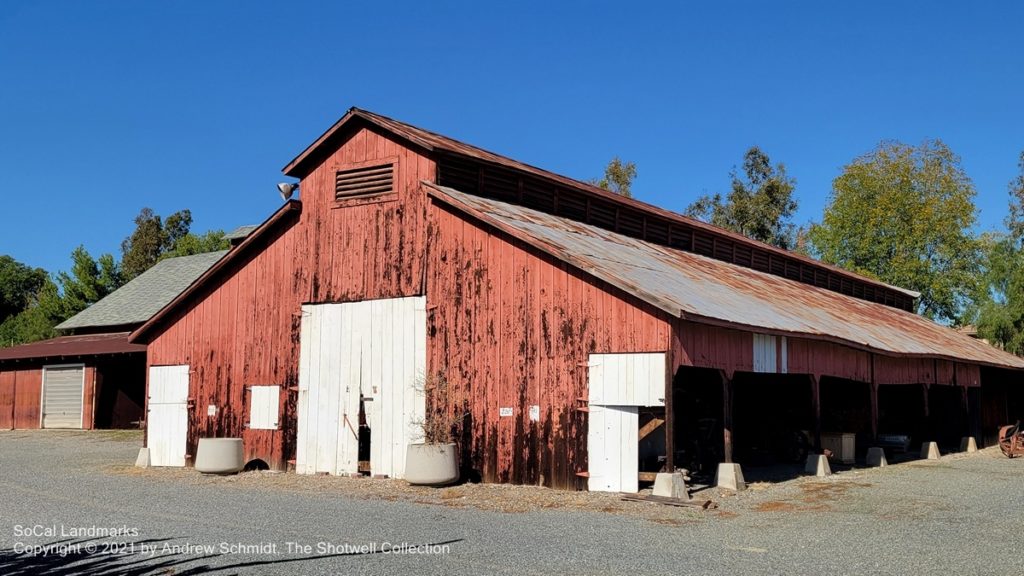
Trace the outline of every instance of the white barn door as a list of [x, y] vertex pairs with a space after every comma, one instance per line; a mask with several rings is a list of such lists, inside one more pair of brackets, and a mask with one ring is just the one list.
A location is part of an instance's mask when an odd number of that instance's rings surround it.
[[65, 365], [43, 366], [43, 375], [42, 428], [82, 429], [83, 420], [84, 365], [78, 365]]
[[417, 393], [426, 369], [426, 309], [424, 296], [335, 304], [305, 305], [303, 309], [301, 333], [296, 468], [299, 473], [345, 474], [358, 472], [358, 433], [360, 400], [362, 400], [371, 434], [370, 447], [371, 474], [403, 478], [407, 444], [420, 440], [412, 423], [422, 419], [425, 410], [424, 397]]
[[174, 366], [151, 366], [149, 373], [149, 389], [146, 424], [147, 428], [147, 442], [152, 466], [184, 467], [185, 463], [186, 444], [188, 420], [187, 404], [189, 388], [189, 365], [176, 365]]
[[589, 412], [587, 441], [588, 459], [588, 489], [592, 491], [621, 492], [637, 492], [639, 477], [639, 406], [664, 406], [666, 375], [666, 355], [662, 353], [623, 353], [619, 354], [590, 354], [588, 364], [588, 396]]

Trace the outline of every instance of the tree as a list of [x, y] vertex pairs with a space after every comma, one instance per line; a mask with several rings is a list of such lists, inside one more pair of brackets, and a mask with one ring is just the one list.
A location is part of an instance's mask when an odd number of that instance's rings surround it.
[[46, 275], [40, 289], [33, 295], [32, 300], [28, 307], [19, 313], [9, 317], [0, 324], [0, 347], [10, 346], [47, 339], [56, 336], [54, 327], [66, 318], [63, 313], [63, 306], [57, 285]]
[[121, 270], [125, 281], [130, 281], [150, 268], [166, 254], [173, 251], [178, 242], [187, 236], [192, 222], [191, 211], [186, 209], [172, 214], [164, 221], [148, 207], [142, 209], [134, 221], [137, 228], [122, 243]]
[[917, 146], [894, 142], [882, 142], [875, 149], [851, 162], [833, 182], [833, 189], [821, 223], [812, 225], [808, 233], [812, 253], [824, 261], [899, 286], [921, 292], [918, 312], [937, 321], [959, 324], [967, 311], [972, 296], [976, 294], [982, 244], [970, 231], [976, 220], [975, 188], [960, 164], [960, 158], [939, 140], [928, 140]]
[[47, 277], [45, 270], [38, 268], [34, 269], [17, 261], [9, 255], [1, 255], [0, 260], [0, 323], [28, 307], [32, 299], [43, 284]]
[[742, 180], [734, 168], [730, 173], [731, 190], [725, 199], [720, 194], [702, 196], [685, 210], [688, 215], [754, 239], [786, 249], [794, 248], [796, 241], [795, 226], [790, 221], [797, 207], [797, 202], [792, 198], [796, 181], [788, 176], [784, 165], [780, 163], [773, 167], [768, 156], [758, 146], [752, 146], [744, 155]]
[[190, 232], [179, 239], [171, 250], [161, 255], [160, 259], [205, 253], [230, 249], [230, 243], [225, 237], [224, 230], [212, 230], [200, 235], [194, 234]]
[[84, 246], [80, 246], [72, 252], [72, 266], [71, 273], [59, 272], [57, 276], [61, 294], [59, 315], [62, 321], [78, 313], [120, 287], [122, 283], [120, 271], [112, 255], [108, 254], [101, 255], [98, 260], [94, 260]]
[[978, 296], [976, 323], [979, 336], [1000, 347], [1015, 354], [1024, 355], [1024, 151], [1018, 159], [1019, 174], [1009, 185], [1010, 198], [1008, 215], [1005, 220], [1006, 232], [985, 236], [984, 241], [985, 248], [984, 272]]
[[637, 171], [635, 163], [631, 162], [623, 162], [620, 158], [616, 156], [606, 166], [604, 175], [601, 179], [590, 181], [596, 186], [628, 198], [632, 198], [631, 187], [632, 183], [637, 175]]

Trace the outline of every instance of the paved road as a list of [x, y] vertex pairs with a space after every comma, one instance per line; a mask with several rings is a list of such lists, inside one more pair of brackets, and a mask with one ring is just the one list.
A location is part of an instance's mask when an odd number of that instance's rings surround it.
[[[796, 481], [722, 500], [720, 511], [696, 519], [688, 510], [674, 509], [680, 521], [664, 524], [633, 516], [565, 510], [541, 510], [516, 514], [350, 497], [336, 493], [305, 493], [232, 487], [202, 482], [172, 482], [110, 471], [109, 464], [133, 461], [138, 441], [100, 433], [38, 432], [0, 432], [0, 574], [637, 574], [1024, 574], [1024, 555], [1018, 545], [1024, 525], [1024, 459], [1011, 461], [991, 453], [836, 476], [826, 481]], [[109, 538], [92, 538], [91, 527], [118, 528], [129, 533]], [[408, 543], [417, 554], [379, 553], [384, 546]], [[103, 553], [107, 542], [132, 543], [117, 555]], [[288, 550], [289, 541], [312, 548]], [[260, 546], [264, 549], [237, 549], [237, 545]]]

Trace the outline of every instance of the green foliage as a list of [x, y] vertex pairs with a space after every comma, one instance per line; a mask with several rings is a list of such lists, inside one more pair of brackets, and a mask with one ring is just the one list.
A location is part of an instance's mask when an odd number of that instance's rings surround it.
[[52, 279], [41, 269], [31, 269], [6, 256], [0, 256], [0, 346], [8, 346], [55, 337], [54, 326], [82, 311], [154, 265], [160, 259], [227, 249], [229, 244], [221, 230], [211, 231], [198, 235], [189, 232], [192, 220], [189, 209], [174, 213], [164, 221], [149, 208], [143, 208], [135, 219], [136, 228], [122, 244], [123, 258], [120, 264], [109, 253], [94, 259], [82, 245], [71, 254], [72, 264], [70, 272], [60, 272]]
[[0, 347], [9, 346], [46, 339], [56, 336], [54, 326], [64, 320], [62, 303], [57, 285], [47, 276], [28, 307], [19, 313], [9, 317], [0, 324]]
[[189, 232], [176, 241], [173, 248], [160, 256], [160, 260], [167, 258], [199, 254], [230, 249], [230, 243], [225, 237], [225, 232], [221, 230], [212, 230], [200, 235]]
[[632, 198], [631, 186], [637, 175], [637, 169], [635, 163], [631, 162], [623, 162], [619, 157], [615, 157], [606, 165], [604, 176], [600, 179], [591, 181], [591, 183], [599, 187], [623, 196], [628, 198]]
[[984, 272], [977, 300], [977, 329], [980, 337], [1015, 354], [1024, 355], [1024, 151], [1018, 161], [1019, 174], [1009, 185], [1010, 199], [1009, 213], [1005, 221], [1007, 232], [989, 235], [984, 238], [985, 251]]
[[920, 292], [919, 312], [932, 319], [957, 325], [961, 322], [977, 289], [982, 244], [970, 231], [976, 220], [975, 188], [960, 164], [960, 158], [939, 140], [929, 140], [916, 147], [895, 142], [882, 142], [872, 151], [852, 161], [833, 182], [833, 189], [821, 223], [813, 225], [807, 234], [813, 254], [824, 261], [899, 286]]
[[143, 208], [134, 220], [136, 227], [132, 234], [122, 242], [121, 270], [125, 281], [130, 281], [150, 268], [165, 254], [174, 250], [177, 243], [188, 234], [192, 221], [191, 212], [187, 209], [172, 214], [164, 221], [149, 208]]
[[796, 241], [795, 229], [790, 221], [797, 207], [797, 202], [792, 198], [796, 181], [788, 176], [783, 164], [772, 166], [769, 157], [760, 148], [753, 146], [744, 155], [742, 179], [734, 168], [731, 173], [731, 190], [725, 199], [721, 194], [703, 196], [686, 208], [688, 215], [757, 240], [786, 249], [794, 248]]
[[62, 271], [57, 274], [62, 296], [60, 313], [61, 321], [71, 317], [115, 290], [123, 283], [118, 265], [110, 254], [101, 255], [98, 261], [93, 259], [84, 246], [80, 246], [72, 252], [72, 268], [70, 274]]
[[0, 260], [0, 323], [26, 308], [30, 303], [47, 278], [45, 270], [38, 268], [33, 269], [19, 262], [7, 255], [1, 255]]

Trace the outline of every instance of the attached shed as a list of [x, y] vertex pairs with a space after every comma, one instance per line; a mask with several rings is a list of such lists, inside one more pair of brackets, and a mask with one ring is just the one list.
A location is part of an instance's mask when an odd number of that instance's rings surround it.
[[887, 433], [919, 439], [983, 435], [1020, 409], [1022, 360], [913, 314], [917, 293], [875, 281], [574, 180], [367, 111], [353, 109], [284, 169], [300, 180], [301, 202], [290, 201], [130, 337], [149, 346], [149, 403], [159, 398], [165, 418], [147, 422], [147, 442], [174, 456], [162, 465], [187, 465], [200, 437], [242, 436], [247, 458], [305, 473], [403, 475], [405, 447], [418, 438], [414, 424], [438, 402], [457, 423], [464, 473], [482, 480], [598, 490], [633, 490], [654, 471], [738, 459], [752, 462], [773, 448], [759, 445], [758, 432], [801, 433], [818, 447], [829, 432], [856, 434], [864, 445]]
[[57, 329], [71, 334], [44, 341], [0, 349], [0, 429], [66, 428], [77, 429], [138, 427], [143, 420], [146, 359], [146, 345], [127, 342], [129, 331], [138, 327], [189, 286], [198, 276], [227, 253], [222, 251], [211, 253], [163, 260], [149, 270], [83, 311], [59, 325]]

